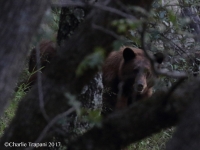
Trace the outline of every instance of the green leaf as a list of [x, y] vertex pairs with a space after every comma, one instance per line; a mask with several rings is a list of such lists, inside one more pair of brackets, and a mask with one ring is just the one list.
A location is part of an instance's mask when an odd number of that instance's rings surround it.
[[118, 27], [118, 31], [119, 33], [123, 33], [127, 31], [127, 25], [125, 24], [120, 24]]
[[98, 46], [95, 50], [95, 52], [91, 54], [86, 57], [85, 58], [79, 65], [76, 71], [76, 75], [79, 76], [81, 76], [86, 70], [91, 69], [99, 69], [99, 67], [103, 64], [104, 58], [104, 49], [103, 49], [99, 47]]
[[77, 100], [75, 95], [73, 95], [70, 93], [65, 93], [65, 97], [68, 98], [68, 104], [72, 106], [76, 111], [77, 115], [80, 115], [81, 113], [81, 103]]
[[174, 25], [178, 24], [176, 22], [177, 18], [176, 20], [176, 15], [171, 11], [169, 11], [169, 19]]
[[100, 116], [101, 112], [100, 110], [94, 110], [82, 109], [82, 115], [85, 115], [87, 112], [87, 114], [84, 118], [84, 120], [91, 124], [92, 126], [96, 125], [96, 126], [100, 127], [102, 122], [101, 123], [102, 119], [102, 118], [101, 114]]

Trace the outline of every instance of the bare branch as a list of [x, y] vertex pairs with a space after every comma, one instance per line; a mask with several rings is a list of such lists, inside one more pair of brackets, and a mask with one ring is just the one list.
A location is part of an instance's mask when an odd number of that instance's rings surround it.
[[112, 36], [116, 39], [123, 41], [126, 39], [122, 36], [117, 35], [116, 33], [111, 30], [107, 30], [107, 29], [95, 24], [92, 24], [92, 27], [95, 29], [105, 33]]
[[187, 73], [186, 73], [182, 71], [183, 72], [177, 71], [170, 71], [165, 69], [161, 69], [161, 70], [156, 69], [157, 74], [163, 75], [167, 77], [178, 78], [176, 79], [183, 78], [187, 78], [188, 77]]
[[[147, 50], [147, 46], [145, 45], [147, 45], [145, 40], [146, 30], [147, 23], [145, 22], [144, 21], [143, 26], [141, 33], [141, 43], [142, 49], [143, 49], [146, 56], [150, 61], [153, 71], [156, 75], [160, 75], [158, 74], [163, 75], [168, 77], [177, 78], [186, 78], [188, 77], [186, 73], [185, 72], [175, 71], [171, 71], [164, 69], [161, 70], [161, 69], [156, 68], [157, 65], [155, 63], [152, 57], [148, 54], [146, 50]], [[182, 50], [181, 48], [177, 46], [180, 50]], [[151, 46], [148, 47], [151, 48]]]
[[[37, 81], [38, 93], [39, 103], [42, 114], [47, 121], [48, 121], [49, 118], [45, 110], [44, 105], [44, 98], [42, 88], [42, 80], [41, 73], [39, 70], [37, 73]], [[40, 49], [38, 44], [36, 47], [36, 60], [37, 64], [36, 67], [37, 65], [37, 69], [38, 71], [41, 67], [40, 56], [41, 58], [40, 53]]]
[[91, 7], [100, 9], [106, 11], [113, 13], [125, 18], [135, 20], [137, 19], [132, 15], [125, 13], [117, 9], [110, 7], [106, 6], [106, 4], [105, 3], [97, 2], [92, 4], [88, 3], [78, 2], [70, 1], [65, 2], [53, 3], [52, 2], [52, 6], [57, 7], [64, 7], [75, 6], [86, 7], [91, 6]]
[[[71, 113], [75, 111], [75, 109], [74, 108], [70, 108], [70, 109], [58, 115], [51, 120], [43, 130], [40, 135], [35, 142], [36, 143], [38, 143], [42, 141], [42, 140], [46, 135], [50, 128], [55, 124], [61, 119], [64, 117], [66, 117], [71, 114]], [[32, 149], [34, 148], [30, 148], [30, 150]]]

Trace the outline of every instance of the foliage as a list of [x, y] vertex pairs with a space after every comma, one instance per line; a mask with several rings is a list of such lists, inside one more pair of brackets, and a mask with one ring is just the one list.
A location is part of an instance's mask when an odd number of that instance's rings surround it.
[[5, 129], [9, 124], [11, 120], [12, 120], [15, 115], [15, 111], [17, 110], [18, 105], [20, 101], [27, 93], [27, 92], [30, 88], [30, 83], [27, 83], [27, 82], [31, 76], [41, 70], [42, 68], [39, 69], [33, 72], [29, 72], [27, 68], [25, 68], [22, 72], [17, 84], [16, 83], [16, 88], [14, 94], [13, 93], [13, 98], [10, 103], [9, 105], [2, 116], [1, 115], [0, 122], [0, 135], [1, 137]]
[[104, 50], [101, 48], [97, 47], [94, 52], [94, 53], [91, 54], [86, 57], [81, 63], [77, 69], [76, 74], [78, 76], [82, 75], [84, 71], [85, 72], [88, 68], [96, 68], [100, 69], [100, 67], [103, 63], [104, 57]]
[[15, 115], [15, 112], [17, 109], [19, 101], [26, 95], [26, 92], [29, 86], [28, 84], [22, 83], [17, 89], [17, 90], [14, 94], [13, 98], [10, 103], [6, 110], [5, 111], [3, 115], [2, 117], [1, 115], [0, 122], [0, 135], [1, 137], [5, 129], [9, 124], [12, 119]]
[[174, 128], [171, 128], [164, 130], [161, 132], [151, 136], [136, 143], [132, 144], [128, 147], [128, 150], [165, 150], [165, 146], [166, 142], [170, 139], [174, 130]]
[[[183, 17], [182, 9], [188, 6], [188, 9], [192, 4], [192, 9], [198, 9], [196, 1], [184, 1], [180, 2], [176, 1], [158, 1], [158, 0], [153, 3], [152, 8], [150, 13], [146, 13], [140, 9], [136, 7], [129, 6], [129, 11], [134, 11], [137, 17], [139, 13], [144, 16], [139, 18], [138, 20], [128, 19], [127, 18], [113, 21], [112, 25], [117, 28], [118, 34], [125, 34], [135, 47], [142, 47], [141, 33], [145, 33], [144, 43], [148, 46], [147, 50], [153, 53], [158, 52], [163, 52], [166, 56], [165, 61], [162, 67], [169, 71], [184, 71], [188, 73], [189, 77], [191, 77], [199, 71], [199, 42], [195, 39], [195, 35], [193, 33], [195, 29], [191, 23], [191, 16]], [[175, 80], [168, 77], [161, 77], [167, 82], [166, 86], [171, 85]], [[143, 24], [147, 24], [145, 28]]]

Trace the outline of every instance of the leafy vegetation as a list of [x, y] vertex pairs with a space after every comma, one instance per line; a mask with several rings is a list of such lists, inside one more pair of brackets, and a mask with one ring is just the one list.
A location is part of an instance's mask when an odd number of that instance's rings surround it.
[[165, 149], [165, 145], [167, 141], [171, 138], [172, 134], [173, 134], [174, 128], [170, 128], [170, 129], [163, 130], [163, 131], [154, 135], [152, 135], [152, 136], [142, 140], [129, 146], [128, 149], [129, 150], [163, 150]]
[[[16, 91], [14, 93], [13, 98], [10, 103], [9, 105], [2, 116], [1, 115], [0, 122], [0, 135], [1, 137], [5, 129], [9, 124], [12, 119], [15, 115], [15, 111], [17, 110], [18, 104], [22, 98], [26, 95], [26, 92], [29, 87], [29, 84], [27, 83], [22, 83], [22, 84], [18, 86]], [[30, 76], [28, 70], [26, 70], [22, 73], [22, 77], [23, 76], [21, 80], [26, 80], [28, 75], [29, 76]]]

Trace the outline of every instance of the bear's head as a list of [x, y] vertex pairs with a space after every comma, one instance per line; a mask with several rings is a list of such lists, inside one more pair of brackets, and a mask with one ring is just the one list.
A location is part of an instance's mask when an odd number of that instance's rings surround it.
[[[143, 95], [147, 90], [153, 86], [153, 80], [154, 76], [152, 71], [151, 64], [148, 58], [147, 59], [144, 53], [141, 49], [137, 49], [125, 47], [123, 51], [123, 60], [119, 68], [119, 81], [120, 79], [119, 90], [121, 87], [121, 94], [126, 95], [132, 95], [133, 93], [136, 95]], [[160, 54], [155, 54], [155, 59], [158, 63], [162, 63], [164, 57], [160, 57]]]

